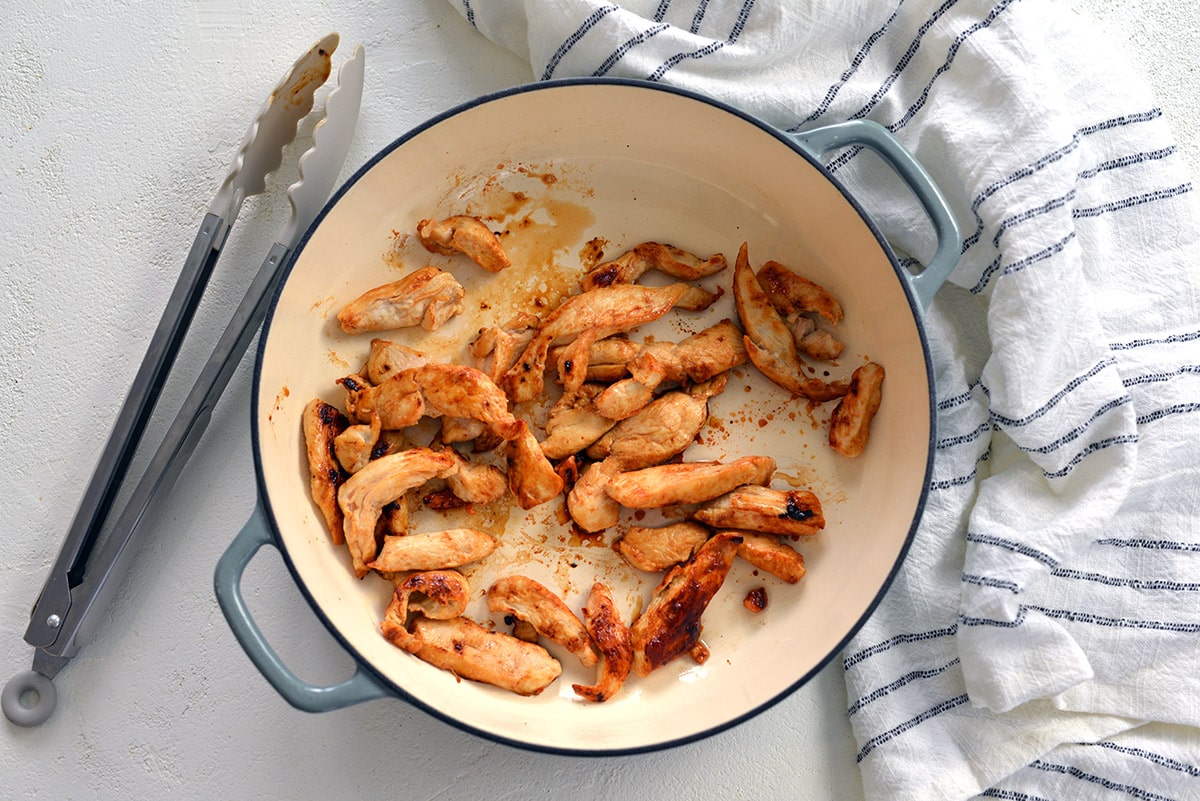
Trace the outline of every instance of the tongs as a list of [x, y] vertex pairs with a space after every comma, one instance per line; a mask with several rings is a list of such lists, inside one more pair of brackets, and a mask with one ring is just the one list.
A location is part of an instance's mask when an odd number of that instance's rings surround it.
[[4, 687], [0, 703], [9, 721], [22, 726], [37, 726], [48, 718], [58, 702], [53, 679], [94, 632], [144, 534], [141, 525], [152, 502], [169, 494], [208, 424], [213, 409], [265, 315], [271, 293], [291, 253], [328, 198], [348, 152], [357, 121], [364, 78], [364, 56], [361, 44], [339, 70], [337, 87], [326, 96], [325, 115], [313, 131], [313, 144], [299, 159], [299, 180], [289, 187], [290, 216], [116, 522], [102, 539], [101, 532], [230, 230], [246, 197], [264, 192], [266, 176], [281, 166], [284, 147], [295, 138], [299, 122], [313, 109], [315, 92], [328, 79], [339, 38], [335, 32], [320, 40], [298, 60], [269, 96], [248, 130], [226, 177], [209, 205], [181, 273], [49, 575], [34, 606], [24, 640], [34, 647], [33, 669], [14, 676]]

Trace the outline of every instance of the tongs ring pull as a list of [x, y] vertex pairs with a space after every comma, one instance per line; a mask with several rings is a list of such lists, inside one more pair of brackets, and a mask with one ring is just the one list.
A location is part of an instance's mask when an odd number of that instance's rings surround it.
[[31, 670], [16, 675], [6, 683], [0, 696], [0, 707], [7, 718], [16, 725], [24, 727], [35, 727], [46, 721], [53, 712], [57, 703], [57, 691], [52, 681], [41, 673]]

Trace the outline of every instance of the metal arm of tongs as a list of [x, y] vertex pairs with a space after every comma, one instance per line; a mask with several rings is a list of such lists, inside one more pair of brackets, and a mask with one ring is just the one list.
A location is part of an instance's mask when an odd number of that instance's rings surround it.
[[102, 542], [100, 535], [232, 225], [246, 197], [265, 191], [265, 177], [281, 165], [284, 147], [295, 138], [299, 121], [313, 109], [315, 91], [327, 80], [339, 38], [336, 33], [326, 36], [303, 55], [271, 93], [245, 135], [228, 174], [208, 208], [182, 270], [54, 564], [33, 609], [24, 639], [35, 648], [32, 670], [17, 675], [5, 685], [0, 701], [4, 714], [17, 725], [32, 726], [44, 722], [55, 708], [57, 695], [52, 680], [94, 630], [136, 548], [140, 524], [153, 501], [169, 493], [208, 424], [213, 409], [265, 315], [270, 293], [299, 239], [324, 204], [341, 169], [357, 122], [364, 75], [364, 57], [361, 45], [339, 71], [338, 87], [326, 97], [325, 116], [313, 132], [314, 145], [300, 158], [300, 179], [287, 190], [293, 213], [259, 271], [117, 521]]

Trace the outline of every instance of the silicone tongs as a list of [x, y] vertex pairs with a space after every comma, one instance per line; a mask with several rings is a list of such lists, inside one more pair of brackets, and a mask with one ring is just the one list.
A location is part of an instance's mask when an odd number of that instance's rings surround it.
[[247, 131], [227, 176], [209, 205], [181, 273], [49, 575], [34, 606], [24, 640], [34, 647], [33, 669], [12, 677], [0, 695], [0, 707], [11, 722], [23, 726], [37, 726], [49, 718], [58, 700], [52, 679], [77, 653], [98, 624], [145, 532], [140, 525], [153, 501], [169, 493], [208, 424], [213, 409], [265, 315], [270, 295], [293, 249], [325, 203], [342, 168], [356, 126], [364, 81], [364, 53], [360, 45], [339, 71], [337, 87], [325, 97], [325, 115], [313, 131], [313, 145], [299, 158], [299, 180], [287, 189], [292, 213], [116, 522], [103, 538], [100, 534], [232, 226], [246, 197], [264, 192], [266, 176], [281, 165], [284, 147], [295, 138], [299, 122], [313, 109], [315, 91], [328, 79], [339, 36], [332, 32], [304, 54], [271, 93]]

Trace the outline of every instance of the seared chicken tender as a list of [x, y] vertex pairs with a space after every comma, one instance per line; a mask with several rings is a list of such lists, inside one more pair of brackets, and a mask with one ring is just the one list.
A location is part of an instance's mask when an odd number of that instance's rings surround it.
[[310, 483], [310, 495], [321, 512], [334, 545], [341, 545], [345, 540], [343, 528], [344, 515], [337, 501], [338, 490], [348, 477], [336, 455], [336, 439], [347, 428], [348, 422], [343, 414], [335, 407], [319, 399], [313, 399], [306, 406], [302, 414], [302, 428], [305, 441]]
[[867, 445], [871, 423], [881, 403], [884, 368], [873, 362], [869, 362], [854, 371], [850, 379], [848, 392], [835, 408], [830, 421], [829, 442], [834, 451], [844, 456], [855, 457], [861, 455]]
[[582, 451], [609, 431], [617, 423], [594, 410], [593, 400], [604, 388], [597, 384], [584, 384], [576, 394], [561, 396], [551, 409], [545, 427], [547, 437], [539, 444], [547, 459], [558, 460]]
[[844, 316], [843, 310], [836, 298], [821, 286], [779, 263], [769, 259], [758, 272], [757, 277], [759, 282], [772, 305], [784, 316], [796, 313], [812, 313], [821, 316], [832, 325], [840, 324]]
[[798, 314], [791, 314], [786, 316], [785, 321], [792, 331], [794, 341], [798, 351], [814, 359], [825, 361], [831, 361], [840, 356], [844, 349], [844, 344], [838, 340], [829, 332], [819, 327], [811, 317]]
[[506, 456], [509, 486], [520, 507], [526, 510], [531, 509], [556, 497], [563, 491], [563, 481], [542, 451], [537, 441], [524, 420], [517, 420], [517, 435], [508, 441]]
[[746, 333], [744, 344], [750, 361], [769, 379], [792, 394], [820, 402], [831, 400], [845, 394], [846, 386], [840, 382], [828, 383], [804, 376], [792, 334], [768, 298], [749, 265], [747, 244], [743, 243], [736, 260], [733, 284], [736, 308]]
[[424, 247], [431, 252], [446, 255], [465, 254], [478, 265], [489, 272], [496, 273], [510, 266], [511, 262], [495, 233], [478, 217], [463, 215], [455, 215], [439, 221], [424, 219], [417, 224], [418, 237]]
[[825, 523], [820, 503], [816, 495], [807, 490], [779, 490], [753, 485], [747, 485], [736, 489], [696, 510], [693, 515], [695, 519], [715, 528], [738, 529], [792, 536], [811, 536], [824, 529]]
[[344, 331], [351, 334], [390, 330], [419, 325], [427, 331], [433, 331], [462, 310], [465, 290], [451, 274], [434, 267], [425, 267], [409, 274], [399, 280], [371, 289], [341, 309], [337, 317]]
[[[550, 347], [574, 341], [582, 333], [589, 332], [589, 336], [599, 339], [630, 330], [644, 323], [660, 318], [670, 310], [689, 288], [683, 283], [665, 287], [651, 288], [634, 285], [618, 285], [594, 290], [570, 297], [551, 312], [521, 356], [502, 378], [501, 383], [513, 402], [519, 403], [534, 399], [542, 393], [544, 386], [544, 373]], [[579, 357], [586, 359], [586, 352]]]
[[596, 682], [592, 685], [573, 684], [572, 689], [586, 700], [598, 703], [611, 699], [622, 687], [632, 667], [633, 647], [630, 633], [623, 621], [608, 586], [596, 581], [582, 610], [585, 624], [600, 653], [599, 665]]
[[727, 264], [725, 257], [718, 253], [705, 260], [672, 245], [653, 242], [643, 242], [615, 259], [595, 267], [580, 281], [584, 291], [613, 285], [635, 283], [647, 270], [657, 270], [686, 281], [693, 281], [716, 273], [726, 268]]
[[470, 366], [430, 362], [412, 371], [412, 380], [419, 389], [429, 409], [435, 414], [479, 420], [487, 424], [490, 429], [503, 439], [510, 439], [518, 433], [517, 421], [508, 410], [507, 397], [499, 387], [482, 371]]
[[[595, 342], [589, 349], [586, 373], [586, 381], [592, 382], [611, 383], [627, 375], [627, 363], [643, 350], [643, 345], [622, 337], [609, 337]], [[561, 370], [564, 364], [564, 356], [568, 346], [562, 345], [549, 349], [549, 363]]]
[[371, 385], [360, 376], [346, 376], [336, 382], [346, 390], [346, 412], [357, 421], [369, 424], [375, 417], [379, 418], [382, 430], [402, 429], [417, 424], [427, 411], [424, 399], [412, 378], [412, 370], [390, 376], [378, 385]]
[[[342, 484], [338, 492], [338, 501], [345, 518], [345, 541], [349, 549], [356, 577], [361, 578], [371, 569], [367, 565], [375, 559], [377, 547], [375, 528], [384, 506], [403, 497], [408, 490], [418, 486], [435, 477], [444, 477], [458, 468], [450, 457], [425, 448], [414, 448], [400, 453], [388, 455], [372, 461]], [[446, 567], [452, 565], [440, 564], [429, 567]], [[415, 568], [381, 568], [386, 569], [419, 569]]]
[[480, 504], [490, 503], [503, 497], [508, 490], [507, 475], [494, 465], [475, 463], [452, 448], [446, 447], [443, 451], [450, 455], [457, 465], [457, 470], [446, 477], [447, 488], [459, 499], [467, 503]]
[[620, 512], [620, 505], [608, 495], [606, 490], [608, 483], [622, 469], [619, 460], [611, 458], [590, 464], [584, 469], [568, 494], [566, 503], [568, 512], [577, 526], [586, 532], [593, 533], [615, 525], [619, 522]]
[[690, 652], [699, 640], [702, 628], [701, 616], [725, 580], [742, 539], [736, 532], [722, 532], [708, 539], [688, 562], [671, 568], [654, 591], [648, 606], [630, 628], [634, 650], [633, 671], [643, 677], [681, 655]]
[[749, 531], [738, 532], [744, 541], [738, 547], [737, 556], [758, 569], [769, 573], [788, 583], [796, 583], [805, 575], [806, 571], [803, 555], [775, 535], [758, 533]]
[[487, 601], [489, 610], [526, 621], [542, 636], [562, 646], [579, 659], [583, 667], [591, 667], [597, 663], [599, 656], [593, 647], [587, 629], [579, 619], [559, 597], [539, 582], [525, 576], [513, 575], [498, 579], [488, 590]]
[[366, 465], [371, 458], [381, 433], [381, 422], [378, 414], [373, 414], [370, 424], [361, 424], [349, 426], [335, 438], [334, 448], [338, 461], [348, 473], [356, 472]]
[[433, 570], [414, 573], [396, 583], [392, 599], [387, 608], [381, 628], [385, 638], [398, 647], [415, 654], [421, 644], [417, 638], [410, 633], [408, 620], [411, 612], [418, 613], [428, 618], [442, 620], [454, 618], [463, 614], [470, 599], [469, 581], [460, 573], [453, 570]]
[[681, 522], [657, 528], [633, 526], [613, 546], [626, 562], [637, 569], [647, 572], [662, 572], [675, 565], [687, 561], [700, 546], [709, 539], [711, 532], [706, 526], [693, 522]]
[[532, 339], [539, 323], [539, 319], [529, 313], [520, 313], [501, 327], [482, 328], [468, 346], [468, 351], [475, 362], [475, 366], [484, 371], [494, 382], [498, 382], [505, 373], [509, 370]]
[[693, 504], [711, 500], [745, 484], [766, 485], [777, 467], [773, 458], [762, 456], [747, 456], [725, 464], [718, 462], [690, 462], [653, 466], [623, 473], [612, 478], [606, 485], [606, 492], [622, 506], [637, 509], [658, 508], [673, 504]]
[[692, 387], [688, 392], [676, 391], [664, 393], [632, 417], [622, 421], [588, 448], [587, 455], [593, 459], [616, 458], [625, 470], [633, 470], [665, 462], [685, 450], [693, 441], [708, 418], [708, 398], [720, 392], [725, 386], [724, 375], [712, 381]]
[[378, 555], [367, 567], [382, 572], [418, 571], [435, 570], [458, 567], [483, 558], [493, 552], [499, 546], [499, 540], [488, 533], [467, 528], [427, 532], [414, 532], [399, 536], [386, 536]]
[[414, 621], [412, 633], [421, 643], [415, 653], [417, 657], [458, 677], [490, 684], [526, 696], [538, 695], [561, 674], [561, 665], [542, 646], [523, 641], [505, 633], [491, 631], [465, 617], [456, 617], [449, 620], [433, 620], [419, 617]]
[[370, 347], [364, 373], [372, 385], [379, 385], [396, 374], [422, 366], [431, 360], [425, 353], [392, 341], [380, 338], [373, 338], [370, 343]]

